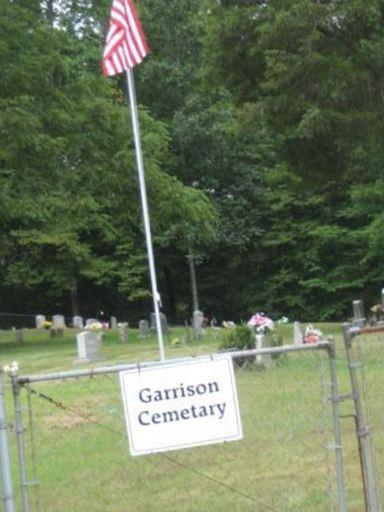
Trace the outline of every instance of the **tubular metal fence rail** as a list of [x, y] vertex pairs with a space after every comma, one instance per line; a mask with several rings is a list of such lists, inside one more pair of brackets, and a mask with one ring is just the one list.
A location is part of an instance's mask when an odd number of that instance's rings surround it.
[[[245, 439], [239, 441], [137, 457], [129, 454], [118, 374], [122, 371], [139, 367], [158, 367], [169, 362], [150, 361], [37, 375], [19, 375], [16, 369], [10, 371], [11, 380], [5, 379], [4, 371], [0, 372], [0, 474], [2, 485], [2, 499], [5, 512], [82, 512], [87, 509], [93, 512], [198, 511], [346, 511], [383, 512], [379, 477], [384, 443], [380, 436], [383, 404], [369, 398], [378, 396], [383, 385], [384, 338], [373, 339], [372, 333], [346, 324], [344, 330], [346, 357], [336, 356], [333, 338], [311, 345], [294, 345], [228, 353], [233, 360]], [[271, 368], [255, 363], [261, 354]], [[193, 360], [216, 356], [197, 355]], [[367, 380], [365, 369], [368, 365], [370, 370]], [[192, 358], [173, 359], [182, 362]]]

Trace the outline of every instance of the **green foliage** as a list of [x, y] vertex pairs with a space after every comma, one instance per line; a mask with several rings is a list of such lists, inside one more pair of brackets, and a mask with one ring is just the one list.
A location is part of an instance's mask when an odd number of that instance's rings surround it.
[[[317, 320], [346, 317], [351, 300], [358, 296], [374, 304], [382, 284], [384, 167], [383, 130], [384, 25], [381, 0], [342, 2], [211, 0], [142, 0], [137, 4], [152, 52], [135, 71], [149, 203], [160, 287], [168, 315], [189, 317], [191, 308], [186, 253], [193, 248], [201, 308], [219, 319], [245, 319], [254, 307], [274, 315]], [[124, 311], [128, 299], [139, 315], [149, 299], [146, 258], [131, 133], [122, 78], [102, 79], [99, 62], [110, 2], [62, 1], [59, 10], [54, 2], [0, 0], [0, 65], [0, 285], [3, 297], [19, 296], [16, 306], [36, 297], [67, 308], [67, 297], [76, 290], [95, 297], [88, 304], [93, 311], [102, 300]]]
[[235, 327], [230, 329], [222, 331], [222, 340], [219, 346], [220, 350], [241, 349], [250, 349], [254, 348], [255, 343], [254, 338], [254, 334], [252, 330], [245, 324], [235, 325]]

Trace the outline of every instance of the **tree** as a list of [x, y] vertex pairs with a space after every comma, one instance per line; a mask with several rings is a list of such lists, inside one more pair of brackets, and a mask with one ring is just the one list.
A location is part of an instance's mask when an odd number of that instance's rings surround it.
[[[3, 0], [2, 30], [5, 35], [0, 58], [4, 67], [0, 88], [2, 93], [1, 146], [3, 209], [3, 282], [26, 289], [47, 287], [47, 296], [59, 300], [69, 292], [76, 312], [76, 293], [80, 285], [90, 284], [114, 286], [132, 299], [146, 294], [143, 239], [140, 227], [140, 211], [133, 155], [130, 145], [132, 139], [128, 114], [118, 80], [109, 82], [94, 72], [96, 68], [88, 43], [78, 46], [80, 33], [60, 30], [45, 22], [39, 14], [34, 27], [30, 28], [31, 11]], [[156, 197], [152, 204], [155, 232], [158, 226], [172, 225], [172, 218], [191, 193], [198, 199], [205, 201], [201, 193], [190, 191], [179, 182], [162, 171], [169, 161], [167, 128], [161, 123], [154, 121], [144, 108], [140, 113], [150, 199]], [[182, 206], [186, 221], [191, 213]]]

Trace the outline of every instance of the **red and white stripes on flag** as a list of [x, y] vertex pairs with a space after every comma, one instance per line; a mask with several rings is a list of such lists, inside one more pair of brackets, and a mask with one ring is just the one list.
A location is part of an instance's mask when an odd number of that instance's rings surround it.
[[113, 0], [110, 17], [110, 23], [105, 45], [102, 62], [103, 71], [106, 76], [114, 75], [122, 72], [139, 64], [149, 51], [145, 36], [138, 18], [137, 12], [132, 0]]

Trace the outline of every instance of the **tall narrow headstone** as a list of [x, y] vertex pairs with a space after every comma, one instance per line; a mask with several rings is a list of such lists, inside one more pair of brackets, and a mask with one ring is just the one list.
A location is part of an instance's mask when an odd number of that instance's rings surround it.
[[147, 336], [149, 333], [149, 325], [147, 320], [140, 320], [139, 323], [139, 338], [143, 338]]
[[[260, 333], [262, 334], [257, 333], [256, 335], [255, 333], [255, 347], [256, 349], [269, 348], [270, 346], [270, 342], [269, 337], [264, 334]], [[266, 366], [271, 366], [272, 362], [272, 358], [270, 354], [257, 354], [255, 360], [256, 364]]]
[[293, 325], [293, 335], [294, 343], [295, 345], [302, 344], [304, 339], [303, 331], [302, 331], [300, 322], [296, 321], [295, 321]]
[[45, 327], [45, 325], [46, 317], [43, 315], [38, 315], [35, 317], [36, 327], [36, 328], [40, 329]]
[[122, 342], [128, 342], [128, 332], [129, 326], [127, 322], [123, 322], [125, 323], [119, 323], [118, 325], [119, 341]]
[[83, 319], [82, 316], [74, 316], [72, 322], [74, 328], [77, 329], [83, 329], [84, 325]]
[[203, 335], [203, 325], [204, 315], [202, 311], [197, 310], [193, 312], [193, 322], [194, 336], [196, 339], [200, 339]]
[[152, 330], [156, 330], [156, 318], [155, 313], [151, 313], [150, 316], [150, 329]]
[[168, 332], [168, 323], [167, 318], [165, 314], [161, 312], [160, 315], [160, 321], [163, 334]]
[[352, 302], [353, 310], [353, 325], [357, 327], [363, 327], [365, 323], [365, 320], [364, 305], [362, 300], [355, 300]]
[[117, 320], [115, 316], [111, 316], [110, 321], [110, 325], [111, 329], [117, 329]]
[[22, 329], [18, 329], [16, 330], [15, 331], [15, 339], [16, 343], [23, 343], [24, 339], [23, 333], [24, 334]]

